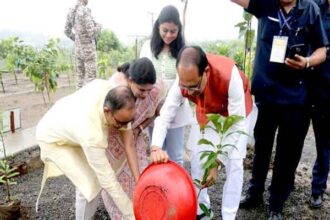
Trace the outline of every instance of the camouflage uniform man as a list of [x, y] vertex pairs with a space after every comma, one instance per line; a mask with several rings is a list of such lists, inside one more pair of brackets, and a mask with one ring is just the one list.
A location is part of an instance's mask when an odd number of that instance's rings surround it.
[[77, 87], [80, 88], [85, 84], [96, 78], [97, 69], [96, 62], [96, 46], [95, 39], [97, 35], [101, 29], [101, 25], [95, 22], [91, 14], [91, 10], [87, 6], [89, 0], [78, 0], [76, 6], [70, 10], [67, 16], [67, 20], [65, 25], [65, 29], [64, 33], [68, 37], [75, 42], [75, 48], [76, 70], [78, 80]]

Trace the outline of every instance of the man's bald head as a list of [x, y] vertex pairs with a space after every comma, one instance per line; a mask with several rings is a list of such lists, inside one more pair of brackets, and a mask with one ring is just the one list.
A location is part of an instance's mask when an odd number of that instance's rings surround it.
[[205, 52], [198, 46], [184, 46], [180, 51], [177, 58], [176, 65], [177, 69], [180, 66], [187, 67], [193, 65], [193, 66], [197, 66], [198, 68], [199, 75], [202, 76], [204, 71], [208, 64], [208, 61]]
[[110, 111], [115, 112], [121, 109], [126, 108], [134, 108], [136, 99], [132, 92], [130, 88], [126, 86], [119, 86], [115, 88], [110, 90], [105, 98], [104, 107], [108, 107]]

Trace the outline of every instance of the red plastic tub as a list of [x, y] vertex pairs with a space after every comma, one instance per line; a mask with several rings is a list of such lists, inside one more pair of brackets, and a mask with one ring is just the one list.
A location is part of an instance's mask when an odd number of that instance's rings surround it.
[[136, 220], [195, 220], [197, 212], [197, 198], [193, 183], [187, 172], [179, 165], [171, 161], [167, 163], [157, 164], [151, 164], [143, 171], [137, 184], [134, 193], [133, 204], [134, 202], [134, 212]]

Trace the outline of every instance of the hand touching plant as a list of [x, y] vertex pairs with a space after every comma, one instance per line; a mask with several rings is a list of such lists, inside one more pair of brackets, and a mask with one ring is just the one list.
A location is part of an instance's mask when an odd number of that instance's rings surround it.
[[[218, 135], [219, 139], [219, 143], [215, 143], [205, 138], [200, 139], [198, 143], [200, 145], [207, 145], [212, 149], [206, 150], [201, 152], [200, 159], [203, 163], [204, 174], [201, 180], [195, 179], [194, 182], [196, 186], [200, 189], [198, 195], [199, 196], [202, 189], [213, 185], [217, 179], [217, 175], [218, 169], [225, 165], [218, 159], [221, 158], [228, 157], [228, 148], [233, 148], [237, 150], [235, 143], [229, 143], [225, 141], [229, 136], [236, 134], [247, 135], [244, 131], [236, 130], [234, 125], [244, 118], [241, 116], [233, 115], [226, 117], [224, 117], [218, 114], [208, 114], [207, 116], [210, 123], [201, 129], [201, 132], [204, 132], [204, 129], [210, 129], [214, 131]], [[210, 217], [211, 214], [209, 210], [203, 203], [198, 204], [206, 216]]]

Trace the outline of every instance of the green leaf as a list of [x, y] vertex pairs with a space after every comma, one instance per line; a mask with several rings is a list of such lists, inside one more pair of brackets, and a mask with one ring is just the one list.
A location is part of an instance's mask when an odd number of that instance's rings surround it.
[[205, 216], [210, 217], [211, 216], [211, 212], [209, 210], [206, 206], [205, 204], [201, 203], [199, 203], [199, 206], [202, 210], [205, 215]]
[[211, 126], [207, 125], [204, 127], [207, 128], [211, 129], [217, 133], [218, 133], [218, 130], [215, 128]]
[[19, 175], [19, 172], [13, 172], [15, 173], [8, 174], [7, 177], [9, 179]]
[[208, 157], [206, 162], [203, 164], [203, 168], [206, 169], [210, 168], [213, 163], [215, 163], [215, 162], [217, 158], [217, 153], [213, 152], [208, 156]]
[[210, 141], [206, 139], [203, 138], [199, 140], [198, 145], [203, 145], [201, 144], [210, 145], [214, 147], [214, 144]]
[[228, 152], [226, 151], [221, 150], [220, 153], [222, 155], [228, 158]]
[[224, 148], [231, 147], [235, 148], [237, 151], [238, 149], [235, 145], [231, 144], [224, 144], [226, 145], [222, 145], [220, 149], [223, 150]]
[[209, 173], [209, 169], [207, 167], [204, 171], [203, 177], [201, 183], [201, 184], [205, 184], [207, 178]]
[[243, 38], [241, 37], [245, 36], [245, 34], [248, 29], [247, 27], [241, 27], [239, 31], [239, 38]]
[[[10, 173], [18, 169], [15, 167], [14, 167], [10, 169], [8, 169], [8, 173]], [[9, 166], [7, 167], [9, 168]]]
[[237, 23], [234, 27], [239, 27], [240, 28], [244, 27], [247, 23], [248, 22], [245, 21]]
[[245, 11], [243, 13], [243, 17], [245, 21], [251, 21], [253, 17], [253, 15]]
[[201, 181], [197, 179], [194, 179], [193, 182], [196, 186], [196, 187], [200, 189], [202, 184], [201, 185]]
[[3, 168], [5, 167], [5, 161], [4, 160], [0, 160], [0, 167]]
[[198, 179], [195, 179], [192, 181], [198, 185], [202, 184], [200, 183], [202, 182]]
[[228, 116], [225, 120], [223, 128], [223, 133], [225, 133], [235, 124], [239, 121], [243, 119], [244, 117], [236, 115], [230, 115], [232, 116]]
[[208, 120], [211, 121], [218, 132], [222, 130], [221, 116], [218, 114], [207, 114]]
[[202, 152], [201, 153], [200, 160], [202, 161], [204, 158], [209, 156], [211, 152], [212, 153], [214, 151], [204, 151]]

